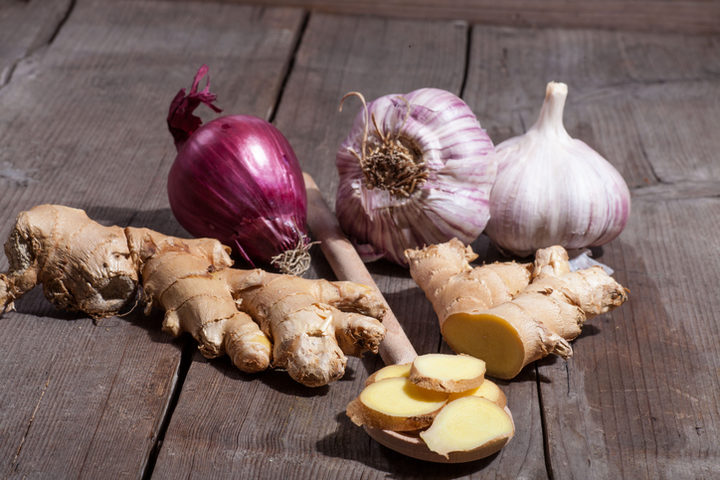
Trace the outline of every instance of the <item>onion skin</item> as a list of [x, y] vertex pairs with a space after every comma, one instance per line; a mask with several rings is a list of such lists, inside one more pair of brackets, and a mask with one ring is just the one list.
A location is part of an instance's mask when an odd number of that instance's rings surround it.
[[[197, 81], [207, 71], [201, 68], [188, 97], [181, 91], [173, 102], [168, 122], [178, 148], [178, 154], [169, 174], [167, 186], [170, 205], [178, 222], [193, 236], [215, 238], [230, 246], [251, 266], [271, 264], [274, 256], [307, 244], [308, 238], [306, 231], [307, 200], [301, 168], [289, 143], [279, 130], [265, 120], [253, 116], [239, 115], [220, 117], [201, 126], [199, 119], [193, 121], [191, 113], [198, 103], [212, 102], [215, 98], [207, 89], [197, 93]], [[178, 99], [190, 99], [178, 108]], [[193, 99], [206, 95], [193, 105]]]
[[365, 183], [362, 167], [352, 151], [361, 152], [365, 118], [363, 110], [358, 114], [350, 132], [337, 153], [336, 162], [340, 179], [336, 200], [336, 211], [341, 227], [353, 242], [365, 262], [385, 258], [406, 267], [404, 250], [447, 241], [455, 237], [466, 243], [471, 243], [483, 230], [489, 218], [489, 196], [496, 173], [492, 142], [468, 106], [454, 94], [440, 89], [424, 88], [405, 94], [392, 94], [381, 97], [367, 104], [369, 115], [374, 116], [381, 131], [387, 136], [397, 136], [408, 139], [415, 144], [427, 166], [428, 178], [408, 197], [396, 196], [380, 188], [369, 189]]

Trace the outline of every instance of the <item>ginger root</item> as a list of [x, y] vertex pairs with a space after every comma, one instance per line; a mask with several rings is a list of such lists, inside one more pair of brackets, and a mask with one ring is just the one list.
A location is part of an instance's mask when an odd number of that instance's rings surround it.
[[422, 249], [407, 249], [405, 255], [409, 264], [411, 276], [424, 292], [431, 302], [440, 322], [441, 329], [445, 320], [453, 314], [486, 309], [494, 305], [509, 301], [527, 286], [531, 279], [532, 265], [514, 262], [494, 263], [474, 268], [469, 263], [478, 257], [469, 246], [464, 246], [462, 242], [455, 238], [445, 243], [429, 246]]
[[183, 239], [164, 235], [145, 228], [103, 226], [93, 221], [81, 210], [55, 205], [41, 205], [20, 214], [5, 247], [10, 266], [9, 271], [0, 275], [0, 305], [3, 311], [13, 308], [13, 302], [36, 285], [42, 284], [46, 298], [59, 308], [83, 312], [97, 319], [117, 314], [135, 296], [140, 284], [148, 314], [154, 305], [165, 310], [163, 329], [175, 335], [188, 332], [195, 338], [203, 355], [209, 358], [227, 354], [239, 369], [246, 372], [258, 372], [272, 366], [283, 368], [297, 381], [308, 386], [322, 386], [343, 376], [347, 355], [360, 355], [366, 351], [376, 352], [386, 330], [380, 321], [386, 310], [385, 304], [371, 288], [356, 283], [306, 279], [254, 270], [233, 269], [228, 247], [213, 239]]
[[[464, 248], [459, 242], [451, 241], [446, 244], [436, 245], [420, 250], [406, 250], [412, 276], [432, 303], [436, 312], [444, 339], [455, 352], [470, 354], [485, 361], [488, 375], [506, 379], [514, 378], [525, 365], [551, 354], [557, 354], [565, 358], [573, 355], [569, 342], [578, 336], [585, 321], [593, 316], [604, 313], [626, 301], [627, 294], [624, 288], [597, 266], [571, 273], [566, 250], [558, 246], [538, 250], [534, 264], [498, 263], [472, 268], [468, 262], [475, 257], [470, 247]], [[523, 286], [517, 269], [525, 269], [531, 282]]]

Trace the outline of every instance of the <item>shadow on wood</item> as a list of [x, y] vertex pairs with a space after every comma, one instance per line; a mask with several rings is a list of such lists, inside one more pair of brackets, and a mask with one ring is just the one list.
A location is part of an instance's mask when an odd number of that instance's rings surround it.
[[[344, 411], [336, 415], [337, 428], [333, 433], [324, 437], [316, 443], [317, 449], [320, 453], [328, 456], [348, 459], [361, 462], [371, 467], [388, 473], [388, 478], [421, 478], [426, 479], [435, 478], [450, 479], [464, 476], [481, 471], [495, 460], [500, 454], [495, 454], [487, 458], [472, 462], [461, 464], [442, 464], [423, 461], [404, 456], [377, 443], [368, 436], [362, 428], [355, 425], [350, 421]], [[407, 473], [416, 471], [420, 465], [422, 469], [422, 474], [414, 475]], [[368, 448], [359, 448], [367, 444]]]

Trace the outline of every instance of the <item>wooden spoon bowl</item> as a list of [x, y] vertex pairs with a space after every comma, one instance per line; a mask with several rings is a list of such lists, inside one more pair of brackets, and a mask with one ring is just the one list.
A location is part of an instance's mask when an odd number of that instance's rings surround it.
[[[321, 242], [321, 249], [338, 279], [357, 282], [374, 288], [381, 297], [383, 296], [350, 241], [343, 234], [335, 216], [329, 209], [312, 177], [306, 173], [304, 177], [308, 196], [308, 224], [315, 238]], [[504, 446], [506, 442], [500, 442], [482, 449], [465, 452], [452, 452], [446, 457], [430, 450], [421, 438], [415, 433], [390, 431], [365, 427], [365, 431], [379, 443], [397, 452], [416, 459], [442, 463], [458, 463], [474, 461], [494, 454]], [[412, 362], [417, 357], [417, 353], [388, 305], [387, 312], [382, 321], [387, 330], [386, 335], [380, 346], [380, 355], [386, 365]], [[511, 412], [505, 407], [508, 414]]]
[[[367, 434], [377, 442], [392, 450], [410, 457], [426, 461], [441, 463], [461, 463], [470, 462], [487, 457], [496, 453], [505, 446], [506, 441], [496, 442], [489, 445], [481, 450], [475, 450], [464, 452], [450, 452], [447, 458], [444, 456], [430, 450], [422, 439], [415, 432], [396, 432], [388, 430], [375, 429], [368, 427], [364, 427]], [[512, 420], [512, 416], [509, 409], [505, 406], [505, 410]]]

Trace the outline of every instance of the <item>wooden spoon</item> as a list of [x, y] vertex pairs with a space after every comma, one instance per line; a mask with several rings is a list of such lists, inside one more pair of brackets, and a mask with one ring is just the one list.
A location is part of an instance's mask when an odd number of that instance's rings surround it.
[[[338, 280], [347, 280], [367, 285], [375, 289], [383, 300], [382, 294], [351, 243], [342, 232], [336, 218], [324, 200], [316, 184], [310, 175], [305, 172], [304, 177], [308, 199], [308, 224], [315, 238], [321, 242], [321, 248]], [[504, 445], [499, 445], [496, 450], [483, 450], [471, 452], [451, 452], [448, 458], [430, 450], [420, 437], [407, 432], [396, 432], [365, 427], [365, 431], [380, 444], [407, 456], [422, 460], [443, 463], [458, 463], [474, 461], [496, 453]], [[417, 353], [391, 310], [387, 305], [387, 312], [381, 321], [387, 330], [385, 337], [379, 348], [380, 356], [386, 365], [405, 363], [410, 363], [417, 357]]]

